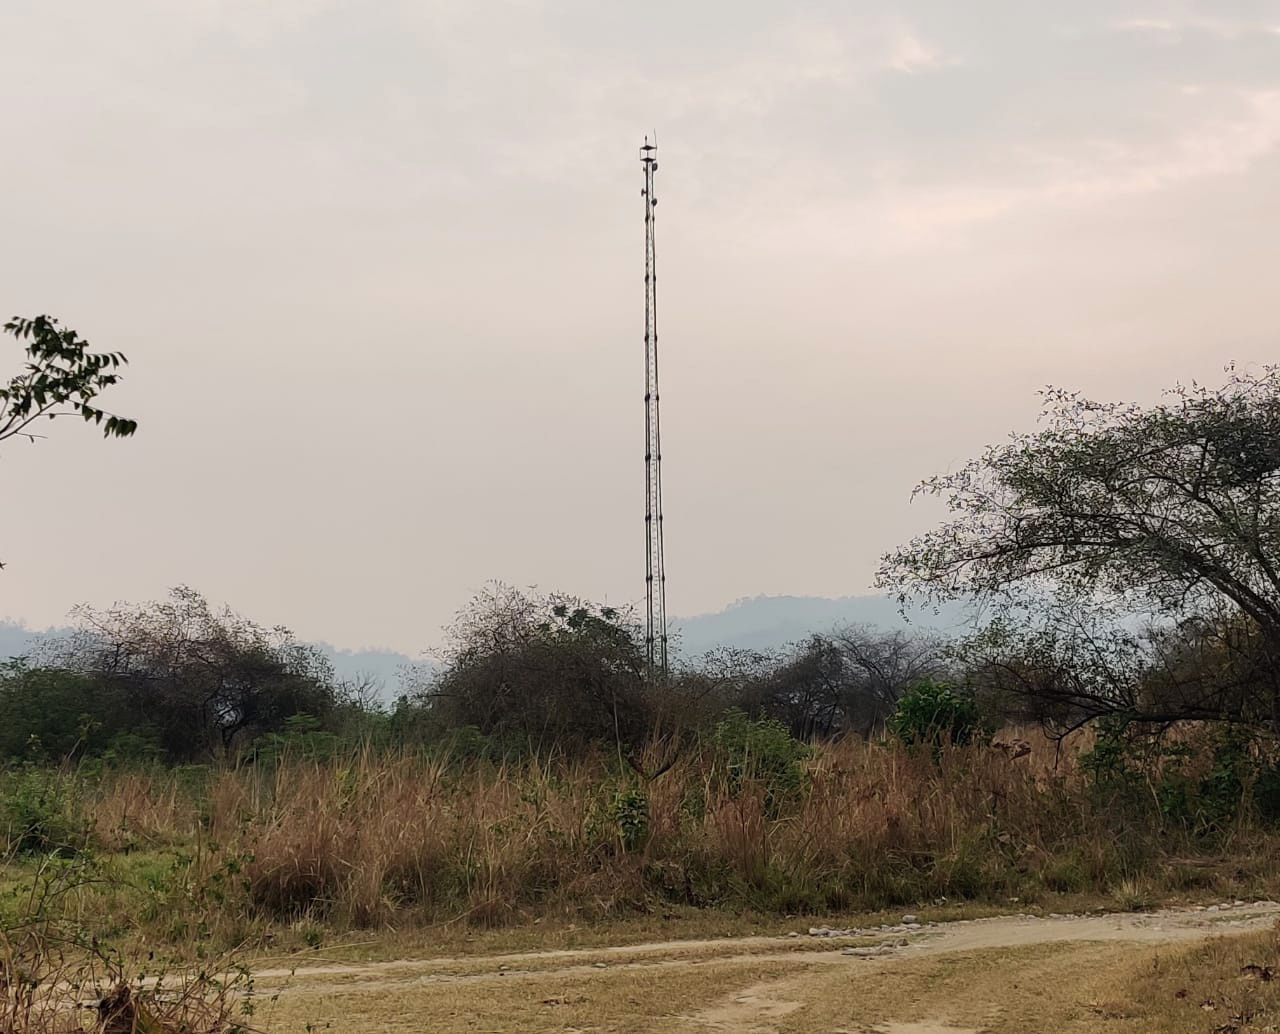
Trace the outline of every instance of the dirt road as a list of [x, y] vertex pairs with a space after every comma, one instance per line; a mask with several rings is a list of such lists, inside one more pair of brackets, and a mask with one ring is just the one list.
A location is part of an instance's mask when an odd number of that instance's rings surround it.
[[1097, 980], [1156, 946], [1263, 928], [1280, 919], [1280, 904], [1261, 902], [1203, 909], [1099, 916], [1041, 918], [1024, 916], [855, 931], [851, 936], [799, 935], [640, 944], [576, 951], [554, 951], [266, 970], [254, 974], [260, 997], [280, 996], [259, 1018], [272, 1031], [332, 1030], [345, 1032], [401, 1031], [754, 1032], [781, 1034], [821, 1031], [851, 1034], [967, 1034], [978, 1031], [1103, 1030], [1089, 996]]

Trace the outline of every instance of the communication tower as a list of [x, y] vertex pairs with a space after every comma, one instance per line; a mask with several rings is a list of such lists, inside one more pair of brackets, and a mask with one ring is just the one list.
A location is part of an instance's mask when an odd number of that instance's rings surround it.
[[656, 139], [651, 145], [647, 137], [639, 153], [644, 175], [643, 197], [645, 212], [645, 398], [646, 560], [646, 676], [651, 685], [665, 681], [668, 673], [668, 643], [666, 613], [661, 466], [662, 461], [660, 423], [655, 234], [655, 212], [657, 201], [654, 185], [655, 174], [658, 168]]

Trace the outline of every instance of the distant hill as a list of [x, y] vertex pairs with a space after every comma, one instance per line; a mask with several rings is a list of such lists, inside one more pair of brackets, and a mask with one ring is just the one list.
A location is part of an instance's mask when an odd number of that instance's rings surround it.
[[933, 631], [958, 631], [966, 625], [966, 608], [961, 605], [944, 606], [937, 615], [928, 610], [914, 609], [904, 618], [896, 598], [880, 595], [861, 595], [836, 598], [788, 596], [762, 596], [738, 600], [720, 612], [673, 619], [672, 624], [677, 636], [678, 654], [686, 658], [696, 657], [714, 648], [724, 646], [763, 650], [775, 649], [800, 640], [810, 634], [852, 624], [873, 626], [885, 629], [916, 627]]

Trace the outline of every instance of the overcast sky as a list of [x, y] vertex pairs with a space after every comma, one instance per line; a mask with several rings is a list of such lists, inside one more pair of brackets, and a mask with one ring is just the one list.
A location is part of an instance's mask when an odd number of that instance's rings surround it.
[[[625, 603], [643, 596], [643, 215], [637, 147], [656, 128], [660, 145], [658, 226], [669, 607], [687, 615], [760, 593], [843, 595], [868, 591], [879, 554], [938, 519], [938, 509], [909, 501], [911, 486], [1035, 420], [1038, 389], [1049, 383], [1145, 402], [1177, 379], [1218, 379], [1225, 361], [1273, 361], [1280, 324], [1280, 2], [995, 2], [831, 3], [416, 0], [6, 0], [0, 7], [0, 311], [53, 314], [132, 363], [107, 407], [141, 421], [135, 440], [106, 442], [76, 423], [51, 424], [46, 442], [6, 444], [0, 457], [0, 615], [57, 624], [75, 603], [154, 599], [178, 582], [310, 638], [419, 651], [489, 578]], [[0, 378], [16, 368], [18, 347], [0, 341]]]

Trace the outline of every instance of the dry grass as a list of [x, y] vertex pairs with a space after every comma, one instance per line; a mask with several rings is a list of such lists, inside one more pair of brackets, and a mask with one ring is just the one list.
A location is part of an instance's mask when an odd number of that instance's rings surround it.
[[1231, 1034], [1280, 1030], [1280, 930], [1274, 929], [1261, 933], [1215, 938], [1190, 948], [1170, 949], [1133, 962], [1105, 982], [1089, 1007], [1106, 1025], [1103, 1029], [1117, 1032], [1166, 1031], [1170, 1034]]
[[68, 906], [112, 936], [141, 936], [150, 943], [220, 950], [248, 943], [267, 951], [361, 939], [358, 929], [393, 930], [454, 941], [474, 929], [545, 923], [538, 936], [590, 923], [683, 923], [713, 907], [762, 924], [781, 916], [825, 916], [976, 902], [998, 912], [1090, 903], [1138, 909], [1160, 900], [1212, 896], [1268, 897], [1280, 890], [1271, 835], [1245, 827], [1211, 841], [1197, 841], [1099, 802], [1067, 753], [1028, 735], [1032, 750], [1015, 759], [999, 748], [974, 747], [931, 753], [852, 741], [817, 750], [797, 779], [779, 783], [775, 774], [730, 772], [711, 754], [693, 754], [648, 783], [604, 757], [586, 761], [500, 765], [417, 756], [360, 755], [322, 764], [290, 760], [273, 767], [106, 776], [95, 785], [77, 784], [77, 805], [91, 820], [90, 841], [103, 853], [100, 883], [68, 898]]
[[[644, 780], [608, 756], [502, 765], [430, 756], [361, 754], [321, 763], [292, 759], [257, 767], [33, 776], [24, 807], [48, 819], [39, 836], [77, 852], [73, 863], [36, 855], [0, 866], [1, 984], [6, 996], [0, 1030], [52, 1031], [76, 1014], [82, 1027], [96, 1014], [68, 1007], [73, 998], [126, 985], [152, 1010], [189, 1007], [188, 1029], [225, 1029], [243, 998], [225, 982], [194, 978], [162, 996], [123, 958], [148, 959], [145, 970], [197, 975], [223, 953], [341, 959], [613, 944], [794, 930], [860, 913], [859, 926], [925, 907], [931, 920], [988, 912], [1067, 911], [1087, 905], [1142, 910], [1162, 901], [1280, 897], [1280, 837], [1245, 820], [1205, 838], [1163, 823], [1156, 809], [1099, 796], [1068, 751], [1024, 734], [1029, 749], [973, 746], [933, 753], [852, 741], [818, 749], [799, 769], [779, 770], [760, 758], [734, 767], [713, 751], [689, 753], [657, 779]], [[882, 1023], [936, 1023], [983, 1031], [1240, 1031], [1279, 1028], [1272, 982], [1240, 974], [1246, 963], [1280, 968], [1277, 938], [1272, 936], [1161, 951], [1125, 944], [1060, 944], [840, 965], [790, 946], [666, 966], [681, 950], [664, 948], [602, 973], [559, 973], [550, 961], [501, 978], [481, 961], [458, 962], [458, 984], [379, 995], [344, 986], [282, 1003], [270, 1029], [322, 1028], [327, 1017], [344, 1029], [507, 1029], [516, 1014], [522, 1029], [689, 1030], [758, 1028], [779, 1031], [864, 1031]], [[62, 863], [78, 874], [33, 907]], [[30, 828], [0, 830], [14, 851], [33, 840]], [[58, 934], [13, 936], [34, 915]], [[39, 993], [24, 992], [20, 972], [36, 974]]]
[[495, 925], [539, 915], [572, 913], [589, 919], [632, 915], [654, 907], [724, 905], [773, 913], [848, 912], [951, 899], [1030, 902], [1046, 892], [1112, 894], [1140, 905], [1144, 896], [1214, 883], [1222, 870], [1165, 864], [1175, 853], [1200, 859], [1204, 848], [1099, 808], [1068, 760], [1056, 769], [1039, 753], [1014, 761], [999, 751], [981, 748], [947, 751], [937, 764], [927, 753], [850, 742], [818, 752], [793, 796], [781, 800], [766, 779], [734, 783], [706, 759], [693, 758], [647, 785], [611, 772], [606, 763], [452, 768], [437, 760], [360, 758], [347, 765], [281, 767], [271, 775], [226, 773], [213, 784], [209, 837], [241, 853], [253, 907], [273, 916], [322, 918], [343, 926], [450, 920]]
[[[316, 996], [282, 997], [270, 1028], [271, 1032], [300, 1032], [306, 1029], [351, 1032], [402, 1032], [573, 1031], [645, 1032], [713, 1029], [692, 1019], [711, 1002], [736, 995], [742, 988], [802, 971], [802, 963], [767, 961], [728, 966], [712, 964], [677, 972], [661, 967], [563, 974], [531, 980], [518, 976], [495, 978], [485, 983], [432, 985], [369, 993], [357, 987]], [[722, 1028], [744, 1030], [750, 1027]]]

